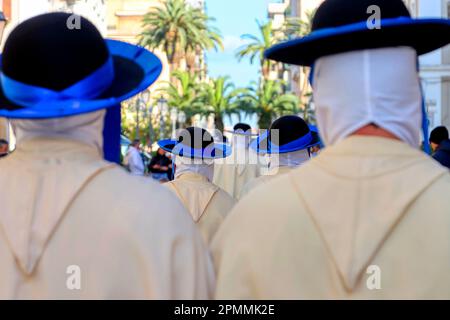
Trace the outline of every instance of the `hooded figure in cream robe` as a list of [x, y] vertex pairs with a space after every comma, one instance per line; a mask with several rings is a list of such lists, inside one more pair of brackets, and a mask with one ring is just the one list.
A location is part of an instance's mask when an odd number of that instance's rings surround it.
[[[103, 160], [103, 130], [108, 124], [105, 120], [105, 110], [88, 110], [92, 106], [101, 104], [85, 96], [84, 89], [92, 90], [95, 86], [76, 85], [77, 93], [64, 93], [64, 97], [46, 87], [28, 87], [27, 80], [23, 83], [12, 83], [2, 78], [2, 89], [17, 103], [23, 103], [23, 107], [7, 109], [0, 105], [0, 114], [10, 116], [17, 140], [17, 148], [11, 155], [0, 162], [0, 299], [210, 299], [214, 286], [214, 276], [208, 251], [188, 213], [172, 193], [150, 180], [130, 175], [118, 165]], [[8, 76], [20, 79], [16, 68], [26, 68], [28, 77], [33, 77], [41, 65], [45, 66], [46, 73], [38, 76], [50, 88], [65, 81], [91, 62], [83, 53], [86, 46], [90, 48], [86, 54], [95, 60], [98, 48], [103, 48], [104, 41], [91, 23], [83, 18], [81, 29], [74, 34], [65, 27], [70, 14], [52, 13], [34, 18], [23, 23], [12, 32], [6, 44], [2, 59], [4, 72], [9, 71]], [[124, 52], [136, 57], [132, 45], [114, 42]], [[140, 63], [151, 64], [151, 53], [142, 49]], [[45, 49], [58, 50], [58, 55], [63, 61], [55, 62]], [[120, 80], [125, 81], [116, 70], [116, 88], [120, 87]], [[37, 52], [32, 61], [28, 62], [30, 52]], [[57, 117], [58, 113], [72, 114], [70, 117]], [[66, 50], [83, 50], [74, 55]], [[50, 118], [38, 119], [41, 112]], [[117, 103], [116, 98], [107, 98], [108, 102]], [[104, 74], [94, 82], [105, 81]], [[141, 90], [147, 87], [147, 83], [135, 88]], [[129, 68], [141, 68], [130, 63]]]
[[284, 116], [276, 120], [271, 126], [268, 132], [265, 132], [251, 143], [251, 148], [259, 154], [269, 156], [269, 163], [267, 172], [261, 171], [261, 176], [247, 183], [242, 190], [240, 198], [247, 194], [256, 187], [268, 182], [273, 178], [283, 174], [287, 173], [305, 163], [310, 159], [310, 148], [320, 144], [320, 140], [318, 134], [313, 126], [309, 127], [307, 123], [301, 118], [297, 116], [292, 115], [288, 116]]
[[[227, 193], [211, 182], [214, 174], [214, 159], [206, 157], [198, 157], [192, 158], [186, 154], [187, 147], [184, 147], [182, 155], [174, 153], [175, 161], [175, 179], [165, 185], [175, 193], [189, 212], [202, 234], [205, 242], [209, 244], [227, 215], [235, 204], [235, 200]], [[212, 144], [213, 140], [205, 130], [198, 128], [189, 128], [185, 130], [192, 138], [198, 133], [198, 137], [204, 137], [211, 138], [207, 144]], [[167, 147], [169, 139], [161, 142], [161, 147], [171, 152], [176, 152], [177, 148], [175, 143], [169, 142], [169, 145], [174, 146], [169, 149]], [[224, 152], [224, 156], [230, 155]], [[216, 143], [216, 147], [221, 146]]]
[[[387, 47], [381, 42], [379, 48], [336, 53], [324, 56], [318, 52], [315, 62], [313, 87], [318, 127], [326, 147], [320, 155], [299, 168], [277, 178], [258, 188], [237, 204], [213, 241], [212, 246], [218, 279], [216, 295], [217, 299], [450, 299], [450, 174], [420, 149], [421, 105], [422, 99], [417, 64], [417, 51], [410, 47]], [[308, 62], [311, 51], [302, 49], [310, 44], [308, 37], [298, 42], [276, 47], [267, 55], [282, 61], [296, 61], [300, 64]], [[423, 40], [429, 42], [427, 48], [438, 47], [450, 41], [450, 23], [439, 21], [429, 24], [421, 24], [405, 17], [409, 22], [401, 37], [414, 25], [420, 27], [422, 32], [432, 34], [435, 28], [443, 28], [447, 37], [435, 44], [432, 36]], [[317, 11], [314, 25], [327, 26], [322, 21], [329, 11], [338, 17], [345, 1], [326, 1]], [[357, 1], [350, 3], [363, 18], [366, 8], [363, 0], [359, 11]], [[369, 30], [367, 46], [372, 47], [385, 38], [371, 39]], [[389, 10], [382, 5], [393, 1], [370, 1], [380, 5], [384, 16]], [[345, 34], [351, 29], [332, 28], [327, 34], [341, 32]], [[322, 46], [314, 47], [322, 50], [334, 42], [326, 37]], [[391, 29], [387, 26], [383, 34], [387, 38]], [[360, 24], [363, 33], [366, 27], [365, 22]], [[341, 34], [338, 42], [341, 46], [344, 41]], [[395, 19], [392, 26], [402, 23]], [[400, 0], [397, 7], [404, 8]]]
[[260, 168], [259, 159], [256, 153], [249, 148], [252, 136], [251, 131], [251, 127], [246, 124], [240, 123], [235, 125], [232, 138], [232, 155], [226, 158], [216, 160], [215, 163], [214, 177], [213, 182], [227, 192], [234, 198], [238, 200], [242, 192], [243, 187], [252, 180], [260, 176]]

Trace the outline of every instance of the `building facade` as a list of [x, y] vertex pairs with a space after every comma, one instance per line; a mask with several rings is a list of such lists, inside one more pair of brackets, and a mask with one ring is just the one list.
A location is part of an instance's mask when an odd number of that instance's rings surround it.
[[[107, 0], [107, 38], [123, 41], [135, 44], [139, 43], [139, 36], [142, 31], [143, 24], [142, 21], [146, 13], [153, 8], [160, 7], [164, 4], [164, 0]], [[163, 70], [158, 82], [151, 88], [153, 92], [158, 91], [163, 83], [170, 80], [170, 75], [169, 64], [164, 53], [160, 51], [153, 52], [159, 57], [163, 64]], [[154, 95], [156, 99], [158, 98]]]
[[[281, 30], [287, 19], [292, 18], [299, 19], [306, 22], [317, 8], [324, 0], [285, 0], [268, 4], [268, 15], [275, 33]], [[287, 91], [291, 92], [301, 98], [302, 105], [308, 104], [310, 100], [310, 96], [309, 94], [312, 90], [308, 82], [309, 68], [291, 65], [282, 65], [283, 69], [282, 75], [280, 75], [279, 69], [280, 65], [275, 65], [274, 70], [271, 70], [270, 79], [282, 79], [286, 84]]]
[[[420, 72], [430, 124], [432, 128], [440, 125], [444, 125], [450, 128], [450, 45], [444, 48], [423, 56], [420, 59]], [[450, 18], [450, 0], [410, 0], [406, 2], [409, 7], [413, 15], [421, 18], [430, 17], [439, 17]]]
[[87, 18], [96, 25], [96, 26], [105, 37], [106, 33], [106, 4], [107, 0], [2, 0], [2, 5], [8, 21], [3, 39], [3, 42], [14, 27], [18, 24], [27, 19], [37, 15], [49, 12], [58, 11], [72, 12]]

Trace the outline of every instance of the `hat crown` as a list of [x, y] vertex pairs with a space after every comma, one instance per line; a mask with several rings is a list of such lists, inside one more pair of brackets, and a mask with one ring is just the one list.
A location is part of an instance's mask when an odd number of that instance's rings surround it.
[[214, 140], [208, 131], [202, 128], [194, 127], [190, 127], [181, 131], [177, 138], [177, 142], [189, 148], [198, 150], [203, 149], [210, 148], [214, 146]]
[[233, 129], [235, 132], [238, 131], [244, 132], [244, 133], [248, 131], [251, 131], [251, 126], [245, 123], [237, 123], [233, 128]]
[[6, 41], [2, 57], [2, 70], [4, 74], [13, 79], [27, 84], [59, 91], [69, 87], [93, 73], [107, 61], [109, 53], [106, 43], [94, 25], [85, 18], [65, 13], [49, 13], [32, 18], [18, 25], [12, 32]]
[[301, 117], [290, 115], [292, 116], [284, 116], [274, 121], [270, 128], [269, 136], [269, 140], [273, 143], [280, 146], [285, 145], [289, 143], [299, 139], [311, 132], [308, 125]]
[[378, 6], [380, 9], [381, 18], [383, 19], [403, 17], [412, 17], [402, 0], [326, 0], [318, 8], [312, 22], [312, 31], [316, 31], [320, 29], [333, 28], [355, 23], [367, 21], [373, 13], [373, 11], [367, 10], [372, 6]]

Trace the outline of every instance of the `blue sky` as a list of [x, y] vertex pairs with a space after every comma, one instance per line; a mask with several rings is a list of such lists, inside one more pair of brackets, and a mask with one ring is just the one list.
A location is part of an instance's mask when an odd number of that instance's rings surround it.
[[256, 62], [252, 67], [247, 59], [239, 63], [235, 57], [236, 51], [243, 43], [239, 36], [246, 33], [258, 34], [258, 28], [255, 20], [263, 20], [267, 19], [267, 6], [269, 2], [276, 2], [273, 0], [206, 0], [208, 14], [216, 19], [215, 26], [219, 28], [222, 34], [225, 48], [225, 52], [209, 52], [207, 55], [208, 61], [209, 75], [213, 77], [229, 75], [236, 86], [246, 86], [253, 80], [258, 80], [258, 67]]

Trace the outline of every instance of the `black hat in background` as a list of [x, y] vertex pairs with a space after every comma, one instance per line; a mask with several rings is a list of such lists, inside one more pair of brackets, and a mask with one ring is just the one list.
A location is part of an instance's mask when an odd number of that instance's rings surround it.
[[180, 130], [176, 139], [167, 139], [159, 141], [158, 144], [164, 150], [177, 156], [194, 159], [210, 159], [225, 158], [231, 154], [231, 148], [227, 145], [223, 143], [215, 143], [211, 134], [206, 129], [195, 127], [189, 127], [188, 129]]
[[446, 127], [442, 126], [438, 127], [433, 130], [432, 131], [430, 135], [430, 142], [434, 143], [438, 145], [439, 145], [444, 141], [449, 139], [449, 133]]
[[269, 130], [266, 131], [251, 143], [251, 148], [260, 154], [279, 154], [293, 152], [306, 149], [320, 144], [320, 139], [317, 130], [314, 126], [310, 126], [300, 117], [293, 115], [289, 115], [281, 117], [273, 122]]

